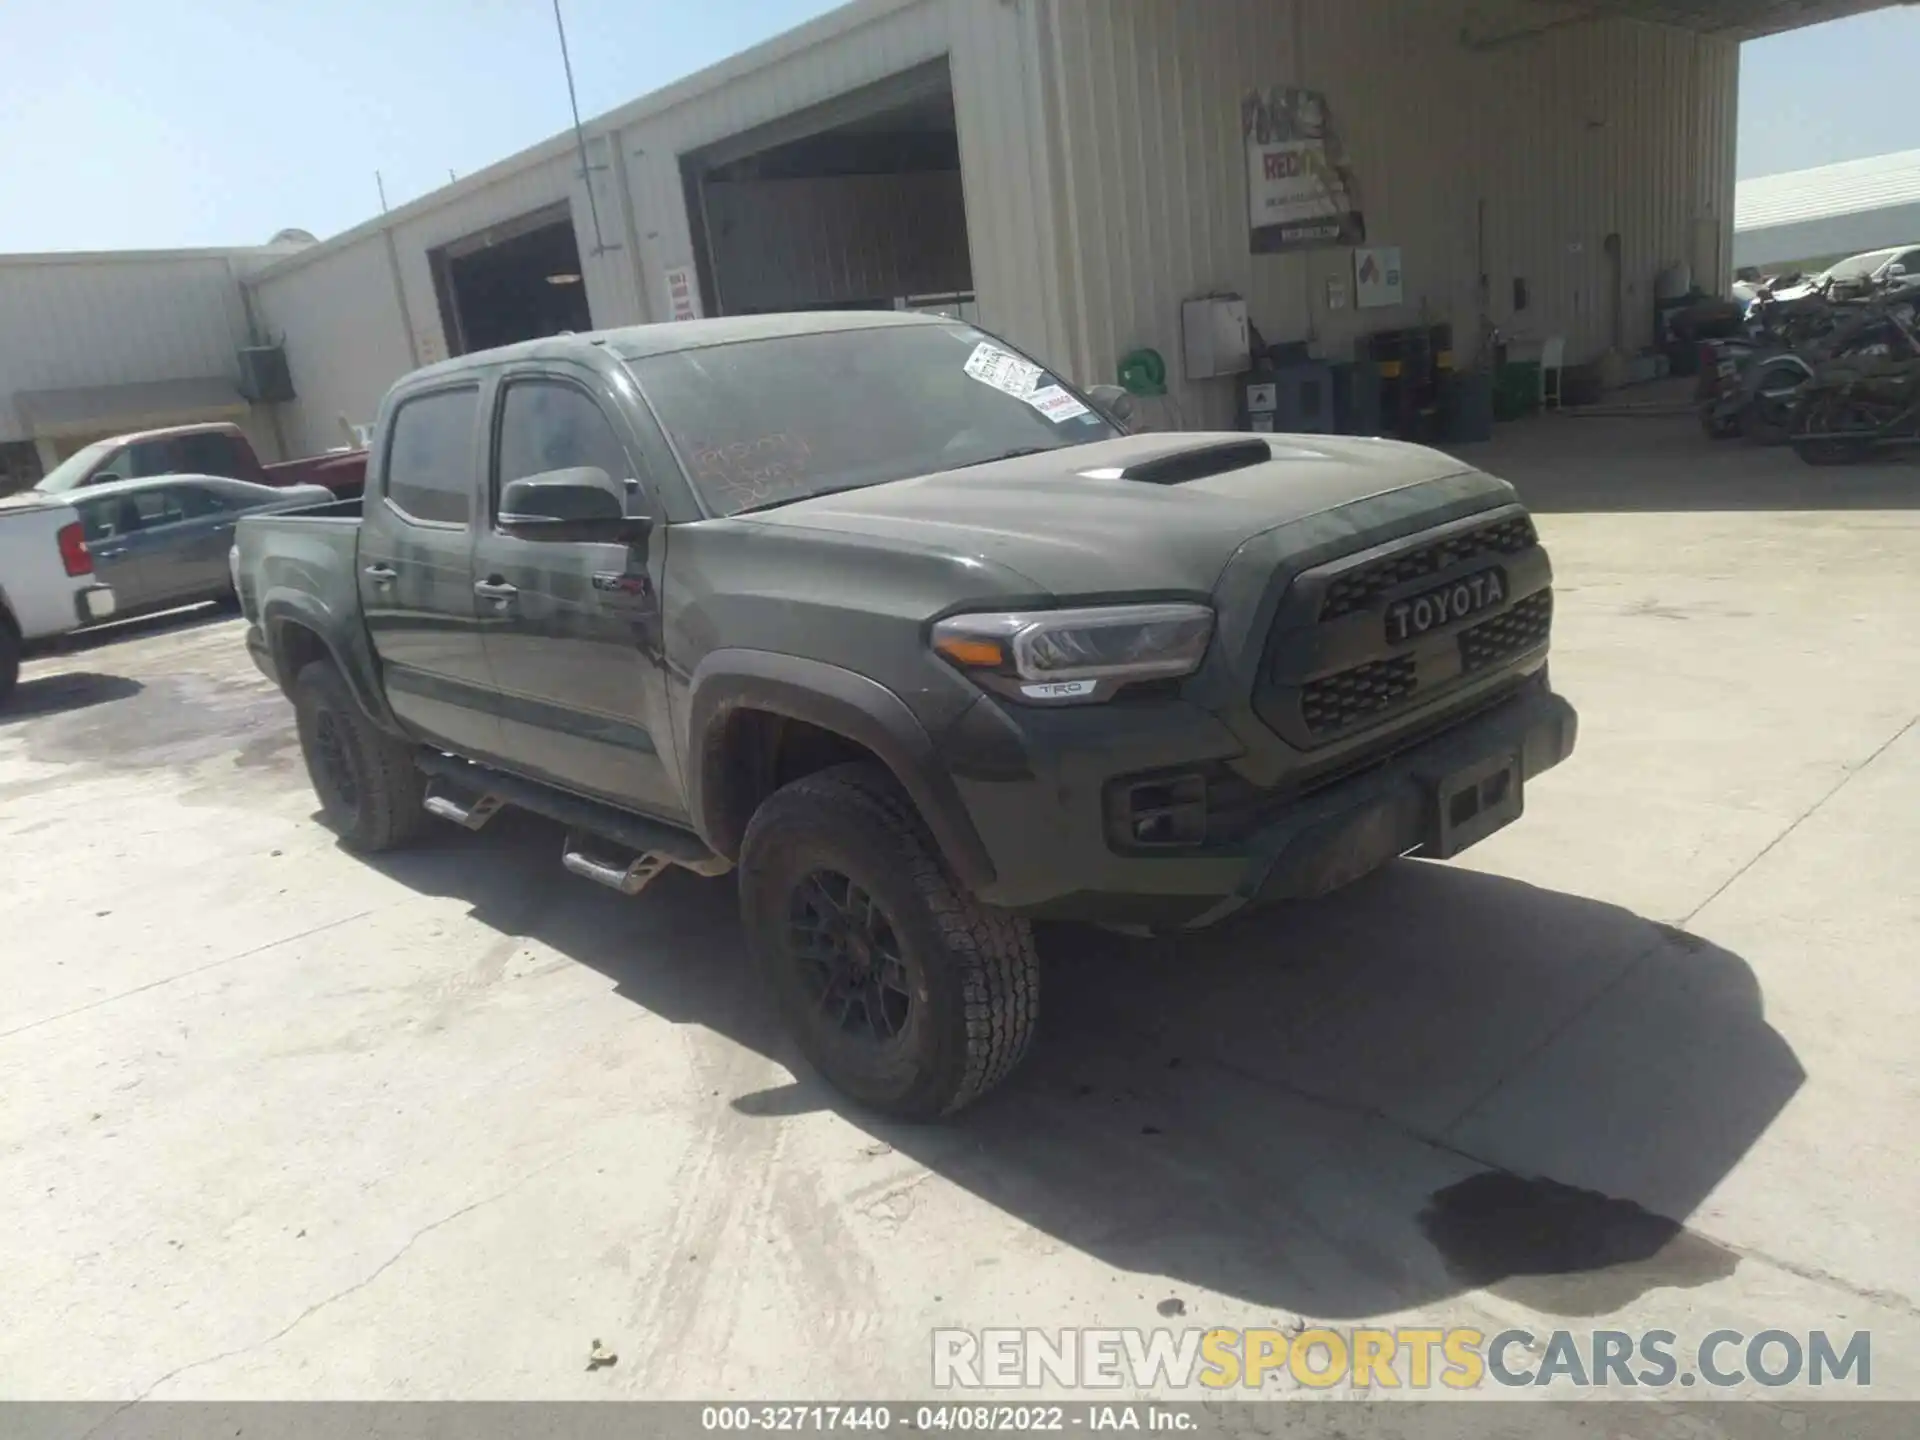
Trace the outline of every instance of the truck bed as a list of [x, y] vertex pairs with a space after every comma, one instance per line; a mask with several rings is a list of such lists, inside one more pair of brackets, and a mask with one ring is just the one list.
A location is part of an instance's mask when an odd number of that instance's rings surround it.
[[327, 503], [296, 511], [241, 516], [235, 529], [236, 584], [243, 611], [256, 624], [284, 613], [356, 617], [358, 608], [357, 551], [362, 502], [358, 498]]

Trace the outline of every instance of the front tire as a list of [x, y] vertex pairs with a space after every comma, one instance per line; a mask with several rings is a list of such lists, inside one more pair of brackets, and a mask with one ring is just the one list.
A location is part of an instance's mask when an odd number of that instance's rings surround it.
[[884, 767], [854, 763], [821, 771], [787, 785], [763, 803], [748, 826], [739, 863], [742, 909], [750, 949], [804, 1055], [831, 1083], [858, 1102], [902, 1119], [924, 1120], [958, 1112], [1008, 1076], [1030, 1046], [1038, 1014], [1038, 961], [1029, 924], [980, 903], [954, 886], [911, 803]]
[[397, 848], [413, 838], [424, 824], [424, 779], [414, 762], [414, 748], [376, 727], [352, 695], [336, 666], [329, 660], [312, 661], [299, 672], [292, 690], [301, 748], [313, 787], [328, 823], [352, 850], [375, 853]]

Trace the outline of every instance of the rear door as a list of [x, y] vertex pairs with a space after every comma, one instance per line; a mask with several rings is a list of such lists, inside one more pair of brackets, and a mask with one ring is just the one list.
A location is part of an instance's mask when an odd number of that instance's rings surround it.
[[515, 768], [564, 786], [678, 819], [684, 814], [661, 754], [668, 743], [659, 603], [667, 530], [658, 527], [649, 542], [633, 546], [526, 540], [501, 531], [497, 523], [499, 495], [509, 481], [551, 471], [590, 465], [627, 484], [629, 514], [660, 516], [644, 472], [642, 448], [605, 382], [588, 369], [550, 364], [504, 372], [494, 405], [487, 511], [477, 539], [476, 572], [487, 655], [501, 700], [501, 722], [507, 757]]
[[361, 524], [358, 553], [360, 602], [392, 710], [420, 738], [463, 754], [495, 758], [501, 750], [490, 675], [478, 628], [473, 562], [475, 500], [480, 490], [482, 385], [476, 380], [408, 393], [396, 400], [382, 436], [383, 452]]

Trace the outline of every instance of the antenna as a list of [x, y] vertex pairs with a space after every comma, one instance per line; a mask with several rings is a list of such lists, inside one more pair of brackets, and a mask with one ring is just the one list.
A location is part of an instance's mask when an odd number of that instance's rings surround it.
[[380, 172], [377, 169], [374, 173], [382, 211], [385, 214], [388, 210], [388, 203], [383, 180]]
[[581, 123], [574, 80], [561, 11], [560, 0], [553, 0], [554, 17], [558, 34], [581, 166], [581, 177], [585, 186], [594, 228], [594, 254], [598, 256], [606, 251], [601, 229], [584, 131]]

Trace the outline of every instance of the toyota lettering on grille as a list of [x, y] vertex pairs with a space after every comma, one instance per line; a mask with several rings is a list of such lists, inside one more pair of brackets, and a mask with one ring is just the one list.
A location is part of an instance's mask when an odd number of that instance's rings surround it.
[[1386, 635], [1389, 643], [1401, 644], [1504, 603], [1507, 593], [1504, 573], [1498, 569], [1489, 569], [1391, 605], [1386, 614]]

